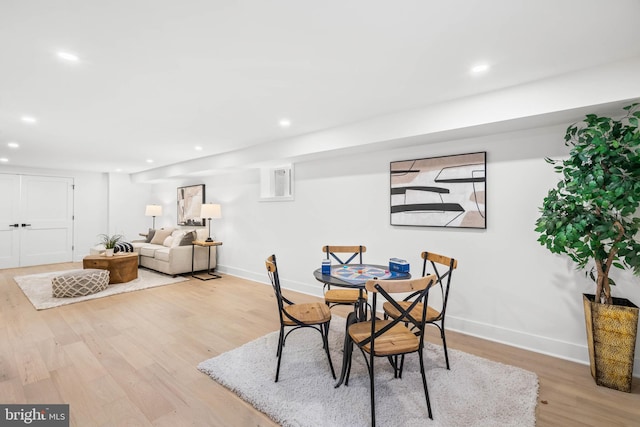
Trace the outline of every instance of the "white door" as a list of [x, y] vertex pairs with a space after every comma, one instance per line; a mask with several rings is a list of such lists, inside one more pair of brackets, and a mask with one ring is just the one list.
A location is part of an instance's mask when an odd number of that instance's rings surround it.
[[20, 212], [21, 219], [20, 224], [21, 239], [20, 244], [20, 266], [28, 266], [72, 261], [73, 253], [73, 179], [61, 177], [22, 176]]
[[0, 268], [9, 268], [19, 266], [20, 254], [20, 247], [19, 243], [20, 235], [19, 212], [20, 194], [20, 176], [16, 175], [0, 174]]
[[[73, 178], [18, 175], [2, 175], [0, 181], [8, 187], [2, 187], [4, 194], [14, 194], [12, 201], [3, 200], [0, 209], [3, 222], [0, 227], [2, 237], [6, 235], [11, 238], [0, 241], [0, 268], [6, 268], [65, 262], [71, 262], [73, 258]], [[11, 220], [7, 221], [4, 217], [10, 217], [4, 211], [11, 212]], [[12, 182], [8, 177], [15, 177], [17, 181]], [[4, 243], [8, 239], [12, 243]]]

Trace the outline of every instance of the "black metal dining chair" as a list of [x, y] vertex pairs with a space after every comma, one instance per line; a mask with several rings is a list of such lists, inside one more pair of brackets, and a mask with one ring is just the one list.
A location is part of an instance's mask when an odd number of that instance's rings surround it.
[[[443, 344], [446, 365], [446, 369], [450, 369], [446, 340], [445, 329], [445, 319], [453, 270], [457, 269], [457, 260], [453, 258], [430, 252], [422, 252], [421, 256], [423, 260], [423, 264], [422, 275], [433, 274], [436, 278], [436, 283], [440, 288], [442, 299], [441, 307], [439, 310], [429, 305], [426, 311], [426, 324], [430, 324], [438, 327]], [[383, 309], [386, 317], [394, 318], [399, 315], [397, 308], [390, 304], [384, 302]], [[408, 307], [412, 302], [414, 296], [413, 294], [406, 297], [399, 305], [404, 308]], [[418, 316], [424, 308], [419, 304], [415, 306], [413, 315]]]
[[[350, 346], [347, 350], [349, 354], [345, 385], [348, 385], [352, 361], [352, 349], [353, 343], [360, 349], [365, 359], [370, 379], [371, 419], [375, 427], [375, 379], [374, 362], [376, 357], [387, 357], [394, 371], [394, 378], [401, 378], [405, 355], [412, 353], [418, 353], [420, 368], [429, 418], [433, 419], [423, 359], [424, 335], [427, 302], [429, 291], [435, 282], [436, 277], [431, 275], [416, 279], [402, 280], [368, 280], [365, 287], [373, 296], [373, 307], [376, 307], [378, 295], [397, 310], [398, 316], [392, 319], [378, 319], [373, 314], [370, 321], [358, 322], [349, 326], [348, 333], [351, 340]], [[415, 294], [414, 299], [408, 307], [403, 307], [391, 294], [409, 292]], [[422, 314], [417, 317], [414, 311], [418, 304], [422, 304]]]
[[[276, 260], [276, 255], [271, 255], [265, 262], [269, 278], [273, 288], [278, 306], [280, 325], [277, 352], [278, 357], [275, 382], [278, 382], [283, 350], [286, 339], [291, 332], [303, 328], [309, 328], [319, 331], [322, 337], [323, 347], [326, 353], [333, 378], [336, 378], [329, 350], [328, 335], [331, 318], [331, 313], [328, 307], [320, 302], [296, 304], [282, 295], [282, 292]], [[290, 328], [286, 333], [284, 328]]]
[[[329, 245], [323, 246], [322, 250], [326, 255], [327, 259], [335, 260], [339, 264], [347, 264], [354, 263], [363, 264], [362, 254], [366, 251], [366, 247], [361, 245], [357, 246], [334, 246]], [[326, 305], [330, 308], [337, 305], [353, 305], [357, 303], [361, 297], [366, 301], [367, 295], [365, 291], [360, 291], [356, 289], [331, 289], [330, 285], [325, 283], [324, 288], [325, 288], [324, 297]]]

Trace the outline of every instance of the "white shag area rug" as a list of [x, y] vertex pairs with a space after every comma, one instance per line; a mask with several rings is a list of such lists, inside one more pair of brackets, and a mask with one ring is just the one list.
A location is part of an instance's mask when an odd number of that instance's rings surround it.
[[[353, 363], [348, 386], [333, 387], [336, 382], [331, 376], [319, 333], [305, 329], [294, 331], [287, 339], [282, 359], [279, 382], [274, 382], [277, 360], [276, 355], [278, 332], [273, 332], [235, 349], [200, 363], [198, 368], [283, 426], [366, 426], [371, 425], [369, 379], [362, 353], [354, 346]], [[538, 391], [538, 379], [536, 374], [516, 367], [495, 362], [449, 348], [450, 370], [446, 369], [442, 346], [427, 343], [424, 353], [425, 367], [434, 420], [429, 420], [417, 354], [406, 356], [403, 377], [395, 380], [387, 358], [377, 358], [375, 362], [376, 422], [377, 426], [440, 426], [444, 427], [465, 426], [534, 426]], [[333, 316], [329, 338], [332, 358], [337, 376], [341, 368], [345, 318]]]
[[88, 300], [100, 298], [112, 295], [176, 283], [188, 280], [187, 278], [181, 277], [173, 277], [143, 269], [138, 269], [138, 278], [128, 282], [117, 284], [111, 284], [104, 290], [91, 295], [69, 298], [54, 298], [52, 295], [52, 278], [64, 274], [80, 270], [76, 269], [13, 277], [18, 285], [37, 310], [41, 310]]

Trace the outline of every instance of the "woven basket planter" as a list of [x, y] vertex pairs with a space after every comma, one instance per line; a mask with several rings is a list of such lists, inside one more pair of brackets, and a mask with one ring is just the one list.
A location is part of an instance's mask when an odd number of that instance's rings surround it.
[[593, 377], [598, 385], [626, 392], [631, 391], [633, 369], [639, 310], [637, 306], [628, 300], [620, 298], [613, 298], [613, 305], [595, 303], [595, 296], [591, 294], [583, 294], [583, 300], [587, 333], [591, 372]]

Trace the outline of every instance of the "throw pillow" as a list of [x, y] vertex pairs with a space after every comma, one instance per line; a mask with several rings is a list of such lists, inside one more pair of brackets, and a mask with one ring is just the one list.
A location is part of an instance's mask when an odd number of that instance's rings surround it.
[[127, 252], [127, 253], [131, 252], [131, 253], [135, 251], [132, 244], [128, 242], [118, 242], [114, 247], [114, 253]]
[[164, 241], [167, 237], [171, 235], [173, 229], [163, 230], [165, 229], [159, 229], [161, 230], [156, 230], [154, 236], [150, 242], [151, 244], [155, 244], [162, 245]]
[[153, 229], [150, 228], [148, 232], [147, 236], [145, 240], [146, 243], [150, 243], [153, 238], [156, 231], [157, 230]]
[[169, 236], [162, 242], [163, 246], [168, 247], [172, 247], [173, 241], [174, 241], [174, 237], [173, 236]]
[[196, 236], [194, 231], [188, 231], [181, 240], [179, 244], [179, 246], [185, 246], [192, 245], [192, 241], [196, 240]]

